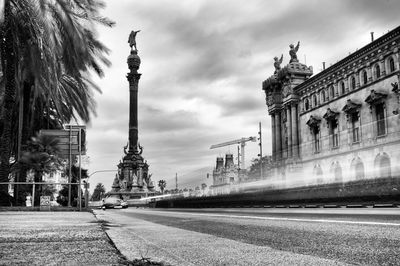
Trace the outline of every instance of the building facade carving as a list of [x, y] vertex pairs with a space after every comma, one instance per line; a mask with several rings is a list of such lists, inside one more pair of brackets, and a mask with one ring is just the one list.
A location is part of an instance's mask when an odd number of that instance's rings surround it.
[[400, 91], [398, 87], [400, 73], [399, 69], [400, 27], [398, 27], [314, 76], [312, 67], [300, 63], [297, 57], [293, 60], [293, 52], [299, 45], [291, 47], [291, 60], [287, 65], [279, 69], [262, 83], [262, 87], [266, 94], [266, 100], [271, 121], [272, 141], [272, 154], [274, 165], [275, 179], [283, 181], [284, 186], [338, 182], [384, 177], [398, 177], [400, 172]]

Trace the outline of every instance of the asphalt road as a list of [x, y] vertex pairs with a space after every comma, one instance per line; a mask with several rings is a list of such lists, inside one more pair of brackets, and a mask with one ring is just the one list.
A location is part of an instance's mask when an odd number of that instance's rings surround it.
[[98, 211], [98, 218], [112, 220], [109, 234], [123, 254], [132, 260], [135, 255], [135, 248], [129, 249], [123, 248], [130, 243], [126, 238], [140, 237], [140, 241], [133, 244], [142, 247], [141, 257], [145, 249], [149, 257], [160, 259], [179, 265], [259, 265], [344, 265], [348, 264], [365, 265], [400, 265], [400, 209], [142, 209], [130, 208], [125, 210], [108, 210], [104, 212]]

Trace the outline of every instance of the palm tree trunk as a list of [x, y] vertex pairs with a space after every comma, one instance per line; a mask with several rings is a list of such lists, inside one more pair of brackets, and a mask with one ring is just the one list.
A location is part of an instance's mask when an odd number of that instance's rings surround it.
[[[8, 182], [9, 170], [9, 163], [11, 152], [11, 136], [13, 108], [15, 104], [15, 98], [16, 94], [15, 85], [15, 65], [16, 61], [13, 46], [13, 33], [10, 27], [7, 26], [8, 19], [11, 15], [11, 10], [10, 1], [6, 0], [4, 8], [4, 20], [5, 22], [3, 35], [4, 37], [1, 41], [1, 46], [2, 60], [5, 83], [4, 103], [2, 107], [3, 109], [3, 130], [0, 137], [0, 182]], [[0, 185], [0, 192], [8, 192], [8, 185]]]
[[[24, 111], [23, 104], [23, 98], [24, 94], [23, 91], [19, 97], [20, 98], [19, 103], [18, 119], [18, 123], [17, 150], [17, 158], [18, 162], [21, 157], [22, 136], [23, 118], [23, 109]], [[14, 197], [16, 200], [16, 204], [19, 204], [19, 193], [20, 185], [15, 183], [14, 188]], [[16, 183], [21, 181], [20, 177], [21, 173], [17, 171], [15, 178]]]
[[[28, 122], [30, 108], [29, 107], [31, 91], [32, 86], [33, 82], [29, 82], [25, 81], [23, 84], [23, 89], [19, 96], [18, 125], [17, 153], [17, 160], [21, 159], [22, 149], [22, 145], [26, 144], [29, 137], [31, 135], [30, 131], [29, 120]], [[14, 185], [14, 196], [16, 200], [16, 204], [20, 203], [19, 202], [20, 196], [20, 191], [23, 191], [24, 187], [23, 185]], [[15, 179], [17, 182], [26, 181], [26, 169], [21, 169], [16, 175]], [[23, 198], [21, 203], [24, 203]]]
[[43, 176], [43, 172], [39, 171], [35, 171], [34, 176], [33, 189], [32, 204], [33, 208], [35, 206], [34, 203], [34, 201], [36, 205], [40, 204], [40, 197], [42, 193], [42, 186], [41, 184], [37, 186], [36, 184], [35, 186], [35, 182], [41, 182], [43, 181], [42, 176]]

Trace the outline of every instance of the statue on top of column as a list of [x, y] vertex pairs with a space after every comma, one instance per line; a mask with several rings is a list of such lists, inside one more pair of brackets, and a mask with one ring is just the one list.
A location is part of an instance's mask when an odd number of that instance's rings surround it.
[[136, 36], [139, 31], [140, 33], [140, 30], [136, 31], [131, 31], [130, 35], [129, 36], [128, 42], [132, 50], [134, 49], [132, 47], [134, 46], [136, 51], [137, 51], [136, 42]]
[[297, 58], [297, 54], [299, 47], [300, 42], [299, 41], [295, 48], [293, 44], [291, 44], [289, 45], [290, 49], [289, 54], [291, 58], [289, 63], [295, 62], [299, 62]]
[[279, 57], [274, 57], [274, 64], [275, 70], [274, 74], [278, 74], [277, 73], [281, 68], [280, 66], [283, 60], [283, 54], [282, 54], [280, 59], [277, 58]]

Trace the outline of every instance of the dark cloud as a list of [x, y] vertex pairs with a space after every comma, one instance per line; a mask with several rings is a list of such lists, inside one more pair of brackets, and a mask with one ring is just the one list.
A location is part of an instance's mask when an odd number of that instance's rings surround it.
[[237, 116], [248, 115], [248, 113], [254, 111], [258, 110], [260, 113], [264, 111], [265, 110], [264, 106], [265, 106], [264, 102], [259, 98], [252, 95], [246, 95], [246, 97], [241, 96], [233, 99], [226, 100], [222, 100], [218, 102], [222, 107], [223, 105], [223, 111], [221, 115], [222, 116]]
[[150, 107], [144, 107], [140, 117], [139, 122], [146, 130], [151, 131], [162, 132], [188, 130], [200, 127], [200, 125], [195, 113], [182, 110], [174, 111], [175, 112], [162, 111], [162, 110]]

